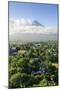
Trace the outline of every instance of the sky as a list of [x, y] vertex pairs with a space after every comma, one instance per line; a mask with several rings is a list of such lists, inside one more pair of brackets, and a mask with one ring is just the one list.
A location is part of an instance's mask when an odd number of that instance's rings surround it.
[[30, 23], [35, 20], [36, 20], [40, 23], [47, 27], [53, 28], [56, 29], [57, 27], [57, 21], [58, 15], [57, 14], [58, 12], [57, 7], [58, 9], [57, 4], [48, 4], [34, 3], [26, 3], [18, 2], [20, 3], [16, 2], [9, 2], [9, 19], [11, 19], [16, 20], [13, 22], [18, 23], [22, 23], [20, 22], [25, 23], [26, 23], [27, 20], [29, 23]]

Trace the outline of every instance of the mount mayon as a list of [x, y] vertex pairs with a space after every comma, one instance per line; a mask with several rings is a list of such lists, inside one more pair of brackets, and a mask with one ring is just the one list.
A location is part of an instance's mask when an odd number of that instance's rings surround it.
[[57, 30], [54, 29], [54, 30], [50, 28], [46, 28], [43, 24], [40, 23], [36, 20], [32, 22], [28, 20], [23, 22], [23, 20], [21, 21], [9, 21], [9, 41], [12, 42], [18, 42], [16, 41], [21, 42], [32, 42], [36, 41], [34, 42], [40, 41], [44, 41], [53, 40], [57, 40]]

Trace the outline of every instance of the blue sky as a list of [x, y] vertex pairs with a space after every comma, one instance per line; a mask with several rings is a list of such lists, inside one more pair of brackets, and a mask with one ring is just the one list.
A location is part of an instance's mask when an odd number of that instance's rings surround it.
[[18, 19], [23, 18], [27, 19], [28, 18], [32, 20], [33, 21], [34, 20], [38, 20], [39, 22], [47, 27], [57, 27], [57, 5], [55, 4], [43, 4], [29, 3], [21, 3], [13, 2], [9, 2], [9, 18], [20, 18]]

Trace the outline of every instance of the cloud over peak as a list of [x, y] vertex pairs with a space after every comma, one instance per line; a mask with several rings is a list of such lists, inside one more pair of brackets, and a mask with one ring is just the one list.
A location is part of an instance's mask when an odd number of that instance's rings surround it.
[[35, 20], [33, 21], [29, 19], [26, 19], [23, 18], [19, 19], [10, 19], [9, 22], [9, 34], [20, 33], [37, 33], [46, 34], [53, 33], [54, 31], [55, 30], [55, 32], [58, 30], [55, 29], [54, 30], [52, 29], [44, 26], [43, 24], [39, 23], [39, 21]]

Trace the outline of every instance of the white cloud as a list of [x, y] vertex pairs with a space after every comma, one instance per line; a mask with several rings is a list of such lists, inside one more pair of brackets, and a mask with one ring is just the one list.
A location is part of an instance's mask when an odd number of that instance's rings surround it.
[[18, 33], [38, 33], [45, 34], [52, 33], [56, 33], [57, 32], [57, 28], [47, 28], [49, 27], [45, 28], [44, 26], [44, 28], [41, 26], [33, 26], [32, 23], [33, 23], [30, 19], [26, 19], [26, 20], [23, 18], [19, 19], [13, 19], [15, 20], [11, 19], [9, 21], [9, 34]]

